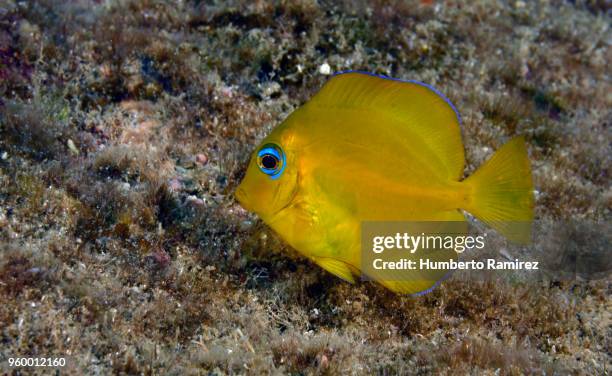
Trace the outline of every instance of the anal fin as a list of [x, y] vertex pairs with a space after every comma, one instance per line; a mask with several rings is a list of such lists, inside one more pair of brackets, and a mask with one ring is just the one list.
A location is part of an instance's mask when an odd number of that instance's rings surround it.
[[350, 266], [346, 263], [342, 261], [336, 259], [330, 258], [324, 258], [317, 257], [312, 260], [327, 271], [341, 278], [346, 281], [352, 283], [356, 283]]

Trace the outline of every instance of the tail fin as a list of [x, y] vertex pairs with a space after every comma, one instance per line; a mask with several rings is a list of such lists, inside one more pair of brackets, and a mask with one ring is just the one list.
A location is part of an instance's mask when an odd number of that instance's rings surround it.
[[493, 156], [472, 175], [465, 180], [465, 184], [471, 186], [471, 198], [468, 205], [467, 210], [512, 241], [525, 244], [530, 242], [531, 234], [531, 222], [534, 216], [533, 211], [534, 202], [532, 177], [524, 137], [516, 137], [500, 148]]

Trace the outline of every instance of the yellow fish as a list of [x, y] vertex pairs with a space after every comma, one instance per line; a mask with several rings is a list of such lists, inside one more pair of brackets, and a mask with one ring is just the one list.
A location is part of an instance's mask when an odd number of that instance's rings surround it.
[[[402, 81], [360, 72], [347, 72], [333, 76], [312, 99], [291, 114], [265, 138], [253, 153], [245, 176], [236, 191], [236, 197], [244, 208], [254, 212], [296, 250], [330, 272], [351, 283], [361, 274], [360, 260], [361, 240], [360, 226], [363, 221], [466, 221], [461, 210], [466, 210], [510, 239], [519, 242], [528, 242], [530, 231], [514, 231], [510, 223], [533, 221], [533, 190], [530, 165], [524, 140], [520, 136], [508, 142], [471, 176], [461, 181], [465, 164], [464, 150], [461, 138], [459, 115], [450, 101], [430, 86], [416, 81]], [[377, 281], [397, 293], [417, 293], [430, 289], [443, 276], [439, 272], [426, 272], [410, 280]], [[417, 273], [403, 269], [400, 273]]]

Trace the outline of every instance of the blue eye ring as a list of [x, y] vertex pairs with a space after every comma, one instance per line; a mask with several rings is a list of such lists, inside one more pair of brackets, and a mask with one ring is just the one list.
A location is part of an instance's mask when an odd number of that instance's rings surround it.
[[279, 178], [282, 174], [286, 165], [286, 157], [281, 147], [272, 143], [263, 145], [257, 154], [257, 164], [260, 170], [274, 180]]

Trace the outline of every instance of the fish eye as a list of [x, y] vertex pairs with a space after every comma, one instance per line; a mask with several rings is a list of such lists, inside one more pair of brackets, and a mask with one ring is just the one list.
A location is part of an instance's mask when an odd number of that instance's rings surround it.
[[280, 162], [277, 158], [276, 156], [270, 154], [266, 154], [262, 156], [261, 161], [262, 167], [266, 169], [276, 169], [276, 168]]
[[273, 144], [266, 144], [261, 148], [257, 154], [257, 163], [260, 170], [264, 173], [270, 176], [269, 178], [276, 179], [281, 176], [281, 175], [284, 170], [286, 160], [285, 155], [282, 149], [279, 145]]

